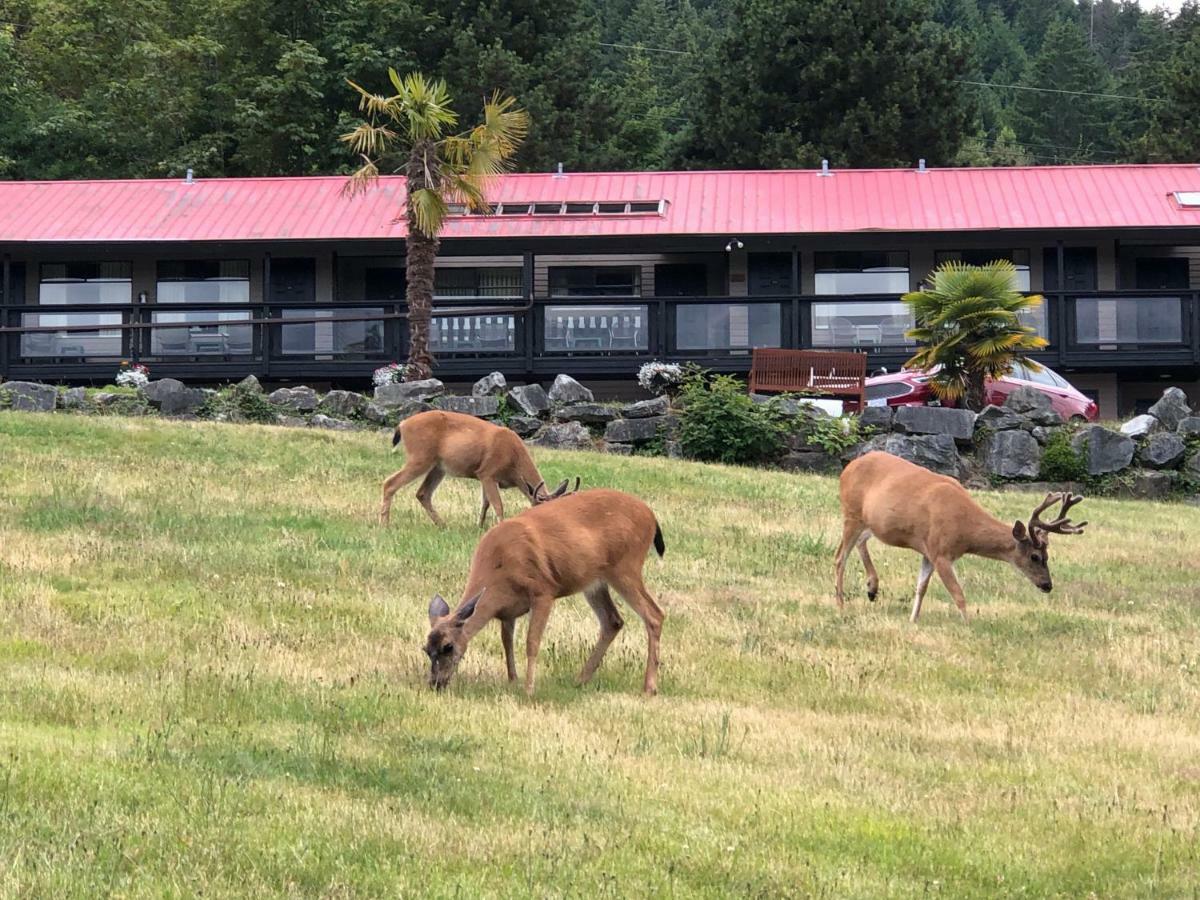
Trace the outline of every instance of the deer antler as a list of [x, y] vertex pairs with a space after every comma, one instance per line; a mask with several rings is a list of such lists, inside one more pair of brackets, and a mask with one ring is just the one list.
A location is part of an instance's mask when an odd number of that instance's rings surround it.
[[[1052, 492], [1047, 495], [1045, 499], [1033, 513], [1029, 521], [1028, 529], [1031, 535], [1038, 531], [1044, 534], [1054, 533], [1063, 534], [1081, 534], [1088, 522], [1071, 523], [1068, 516], [1070, 508], [1082, 501], [1085, 497], [1064, 492]], [[1059, 513], [1059, 517], [1049, 522], [1043, 522], [1039, 515], [1057, 503], [1062, 503]]]

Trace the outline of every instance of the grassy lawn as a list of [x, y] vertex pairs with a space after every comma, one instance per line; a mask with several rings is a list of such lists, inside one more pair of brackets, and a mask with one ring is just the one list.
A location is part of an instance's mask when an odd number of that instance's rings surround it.
[[[1056, 539], [1048, 598], [995, 562], [967, 559], [958, 567], [975, 621], [965, 627], [936, 579], [917, 628], [906, 621], [918, 558], [880, 547], [881, 600], [867, 604], [858, 560], [850, 564], [846, 615], [832, 605], [831, 559], [839, 530], [835, 480], [653, 460], [545, 452], [537, 456], [549, 483], [579, 473], [586, 485], [621, 487], [646, 499], [659, 515], [668, 547], [665, 563], [647, 562], [647, 582], [667, 612], [658, 698], [641, 697], [644, 632], [632, 613], [594, 683], [581, 690], [572, 683], [595, 638], [596, 622], [581, 597], [562, 601], [548, 625], [535, 700], [505, 682], [497, 629], [489, 628], [472, 646], [450, 690], [438, 696], [425, 687], [426, 604], [435, 590], [458, 599], [476, 539], [477, 485], [447, 480], [436, 499], [450, 526], [435, 530], [407, 490], [397, 498], [389, 531], [373, 524], [380, 480], [399, 465], [380, 435], [0, 413], [0, 895], [49, 897], [238, 895], [475, 897], [786, 896], [1193, 896], [1200, 884], [1200, 508], [1089, 499], [1078, 512], [1092, 523], [1085, 537]], [[1027, 517], [1037, 498], [993, 493], [983, 503], [1006, 518]]]

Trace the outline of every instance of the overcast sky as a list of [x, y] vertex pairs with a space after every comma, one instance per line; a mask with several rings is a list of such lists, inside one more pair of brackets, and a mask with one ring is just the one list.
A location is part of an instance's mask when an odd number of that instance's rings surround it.
[[1146, 9], [1152, 9], [1161, 6], [1165, 7], [1176, 13], [1182, 5], [1183, 0], [1138, 0], [1139, 4]]

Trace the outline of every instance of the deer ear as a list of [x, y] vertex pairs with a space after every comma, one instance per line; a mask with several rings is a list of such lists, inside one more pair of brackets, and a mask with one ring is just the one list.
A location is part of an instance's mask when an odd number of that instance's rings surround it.
[[1013, 528], [1013, 537], [1018, 541], [1025, 541], [1029, 539], [1029, 534], [1024, 523], [1020, 521], [1015, 521]]
[[428, 610], [431, 623], [449, 614], [450, 610], [445, 600], [438, 594], [433, 597], [430, 603]]
[[478, 593], [463, 604], [457, 611], [456, 615], [457, 621], [464, 622], [474, 614], [477, 604], [484, 594], [484, 589], [481, 589]]

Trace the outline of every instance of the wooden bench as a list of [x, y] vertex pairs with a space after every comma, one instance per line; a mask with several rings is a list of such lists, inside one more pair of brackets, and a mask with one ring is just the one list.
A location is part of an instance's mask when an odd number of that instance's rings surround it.
[[755, 393], [780, 393], [787, 392], [828, 399], [851, 399], [857, 401], [859, 410], [865, 409], [865, 385], [867, 366], [867, 355], [862, 353], [780, 349], [754, 349], [750, 374], [750, 392]]

